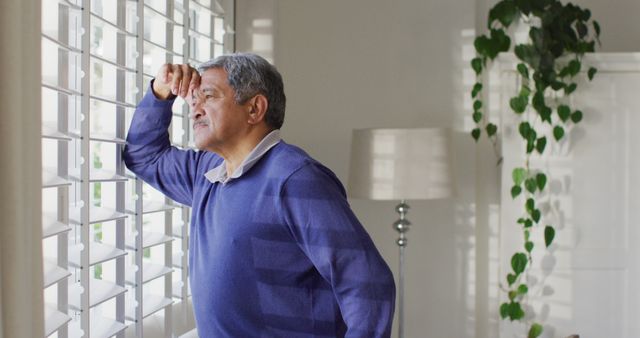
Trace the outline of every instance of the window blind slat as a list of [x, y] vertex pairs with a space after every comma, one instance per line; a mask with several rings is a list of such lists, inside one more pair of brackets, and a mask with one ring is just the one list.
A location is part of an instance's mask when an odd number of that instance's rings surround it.
[[[110, 221], [127, 218], [128, 216], [125, 214], [121, 213], [109, 208], [100, 207], [92, 206], [89, 211], [90, 217], [89, 223], [92, 224]], [[75, 224], [82, 224], [80, 217], [80, 212], [78, 208], [72, 208], [70, 212], [70, 221]]]
[[43, 239], [63, 233], [71, 230], [71, 227], [57, 220], [55, 215], [52, 215], [48, 213], [43, 213]]
[[63, 177], [62, 177], [55, 173], [56, 168], [45, 168], [43, 171], [42, 180], [43, 184], [43, 188], [51, 188], [71, 185], [71, 182]]
[[71, 320], [71, 317], [57, 310], [56, 310], [55, 306], [50, 304], [46, 304], [44, 312], [45, 312], [45, 337], [49, 336], [66, 324]]
[[[126, 251], [119, 249], [115, 247], [97, 242], [90, 243], [90, 255], [89, 266], [91, 266], [108, 261], [127, 255]], [[81, 251], [87, 245], [77, 244], [69, 247], [69, 261], [70, 265], [77, 268], [81, 268]]]
[[[143, 313], [142, 317], [145, 318], [173, 304], [173, 300], [164, 297], [151, 294], [148, 294], [143, 297], [143, 303], [145, 304], [143, 309]], [[128, 311], [126, 318], [129, 320], [135, 320], [135, 316], [132, 312]]]
[[58, 282], [70, 276], [71, 274], [69, 271], [63, 268], [59, 267], [56, 263], [46, 259], [44, 261], [44, 288], [46, 288], [57, 283]]
[[136, 69], [132, 68], [119, 64], [116, 62], [105, 58], [91, 52], [90, 56], [94, 59], [101, 62], [106, 63], [115, 67], [119, 69], [127, 71], [131, 73], [137, 73]]
[[[106, 301], [126, 292], [126, 288], [122, 287], [110, 282], [97, 279], [91, 278], [89, 283], [90, 291], [91, 289], [90, 296], [89, 307], [92, 308]], [[72, 290], [69, 302], [69, 307], [77, 311], [81, 311], [80, 304], [81, 287], [80, 283], [75, 283], [70, 287]]]
[[173, 25], [178, 27], [182, 27], [183, 25], [170, 18], [164, 13], [163, 13], [149, 5], [145, 3], [144, 8], [145, 6], [145, 10], [148, 10], [154, 14], [156, 15], [154, 16], [160, 17], [167, 22]]
[[42, 35], [44, 39], [45, 39], [55, 44], [60, 48], [69, 52], [75, 53], [78, 54], [83, 54], [82, 50], [62, 42], [55, 38], [43, 33]]
[[[142, 282], [147, 283], [172, 272], [175, 271], [171, 268], [163, 265], [143, 262], [143, 277]], [[131, 266], [126, 272], [126, 282], [131, 285], [135, 285], [135, 270]]]
[[135, 109], [136, 105], [131, 104], [124, 102], [119, 101], [94, 95], [90, 95], [90, 99], [102, 102], [110, 103], [112, 104]]
[[[171, 236], [167, 236], [166, 234], [155, 232], [151, 232], [145, 231], [142, 233], [143, 237], [143, 241], [142, 248], [144, 249], [148, 248], [173, 241], [175, 239]], [[132, 249], [136, 249], [135, 243], [133, 237], [127, 241], [127, 248]]]
[[66, 133], [60, 132], [57, 127], [54, 126], [46, 123], [43, 123], [42, 128], [42, 136], [43, 138], [52, 139], [63, 141], [70, 141], [73, 139]]
[[145, 38], [144, 41], [144, 43], [149, 44], [155, 47], [163, 50], [164, 52], [173, 56], [181, 57], [182, 59], [183, 55], [170, 50], [165, 46], [163, 46], [157, 43]]
[[126, 35], [124, 36], [133, 37], [137, 37], [137, 35], [128, 31], [123, 27], [121, 27], [114, 23], [93, 12], [90, 13], [92, 19], [97, 19], [100, 23], [105, 24], [115, 29], [120, 33]]

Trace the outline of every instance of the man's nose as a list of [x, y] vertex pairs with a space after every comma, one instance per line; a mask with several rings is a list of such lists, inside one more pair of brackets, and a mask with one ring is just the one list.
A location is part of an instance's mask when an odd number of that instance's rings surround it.
[[196, 106], [192, 106], [190, 112], [190, 118], [195, 121], [196, 120], [201, 117], [204, 113], [202, 110], [200, 105], [194, 105]]
[[190, 100], [189, 104], [190, 110], [190, 118], [194, 120], [195, 120], [204, 114], [202, 107], [202, 103], [198, 96], [196, 95]]

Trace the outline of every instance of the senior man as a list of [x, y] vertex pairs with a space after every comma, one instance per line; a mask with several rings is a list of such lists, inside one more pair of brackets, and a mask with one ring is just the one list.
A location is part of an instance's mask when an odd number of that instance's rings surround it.
[[[125, 163], [132, 172], [174, 200], [193, 208], [190, 230], [189, 271], [196, 325], [200, 337], [389, 337], [394, 310], [395, 288], [392, 274], [370, 238], [351, 210], [342, 185], [334, 173], [297, 147], [286, 143], [281, 139], [279, 130], [283, 124], [286, 100], [281, 76], [274, 66], [255, 54], [229, 54], [204, 63], [196, 70], [188, 65], [163, 65], [135, 111], [124, 152]], [[171, 106], [176, 96], [185, 97], [191, 109], [195, 144], [199, 151], [179, 149], [171, 146], [167, 130], [172, 118]]]

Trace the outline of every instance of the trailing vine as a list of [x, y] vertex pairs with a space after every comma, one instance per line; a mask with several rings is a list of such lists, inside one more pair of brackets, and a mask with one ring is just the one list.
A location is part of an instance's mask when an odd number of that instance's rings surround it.
[[[507, 287], [501, 284], [509, 299], [500, 305], [500, 314], [503, 319], [524, 321], [525, 313], [522, 305], [529, 291], [525, 275], [532, 264], [532, 253], [534, 246], [531, 236], [531, 230], [544, 226], [544, 241], [547, 248], [552, 244], [556, 232], [554, 226], [543, 221], [538, 200], [547, 187], [547, 174], [539, 168], [531, 168], [530, 158], [536, 154], [543, 155], [549, 142], [560, 142], [574, 126], [582, 120], [583, 113], [570, 107], [567, 99], [577, 88], [577, 76], [582, 72], [582, 60], [585, 53], [594, 52], [596, 41], [599, 45], [600, 29], [599, 23], [591, 18], [591, 12], [570, 3], [564, 5], [558, 0], [501, 0], [489, 11], [488, 34], [478, 36], [473, 42], [478, 56], [471, 61], [471, 65], [476, 74], [477, 81], [470, 92], [474, 101], [472, 118], [476, 125], [471, 134], [476, 143], [484, 132], [496, 150], [498, 127], [489, 121], [483, 110], [482, 92], [483, 88], [483, 72], [500, 53], [511, 50], [510, 26], [520, 21], [529, 27], [529, 41], [514, 46], [513, 51], [518, 59], [517, 72], [520, 79], [519, 93], [509, 100], [510, 109], [519, 117], [518, 131], [525, 144], [525, 160], [522, 166], [512, 169], [513, 184], [509, 190], [514, 200], [520, 198], [524, 200], [522, 215], [516, 222], [523, 232], [524, 244], [522, 250], [512, 255], [511, 270], [506, 277]], [[533, 338], [540, 336], [543, 330], [541, 323], [532, 322], [528, 331], [528, 337]], [[590, 82], [598, 70], [592, 67], [585, 71]]]

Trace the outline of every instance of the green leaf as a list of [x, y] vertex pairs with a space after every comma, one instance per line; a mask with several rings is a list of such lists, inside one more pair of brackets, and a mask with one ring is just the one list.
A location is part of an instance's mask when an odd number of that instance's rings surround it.
[[525, 180], [525, 187], [527, 190], [528, 191], [533, 194], [536, 191], [537, 187], [536, 180], [533, 178], [529, 178]]
[[540, 51], [544, 50], [544, 35], [543, 30], [539, 28], [534, 26], [531, 26], [529, 30], [529, 35], [533, 44], [538, 51]]
[[497, 130], [497, 126], [495, 124], [491, 123], [490, 123], [486, 126], [486, 130], [489, 137], [490, 137], [496, 134]]
[[514, 185], [511, 189], [511, 195], [514, 200], [522, 191], [522, 188], [520, 186]]
[[531, 128], [530, 128], [526, 139], [530, 144], [531, 142], [531, 150], [533, 150], [533, 144], [536, 140], [537, 136], [535, 129]]
[[599, 37], [601, 32], [600, 26], [598, 22], [594, 20], [593, 22], [593, 26], [596, 33], [596, 36]]
[[503, 29], [490, 29], [490, 37], [483, 35], [477, 37], [474, 41], [474, 46], [476, 50], [479, 54], [487, 57], [492, 60], [501, 52], [508, 51], [512, 40], [508, 36]]
[[520, 134], [525, 140], [529, 138], [529, 136], [531, 128], [529, 123], [527, 122], [521, 122], [519, 126], [519, 132]]
[[479, 123], [481, 121], [482, 117], [483, 116], [481, 112], [477, 111], [472, 114], [473, 121], [476, 123]]
[[527, 258], [526, 254], [522, 253], [517, 253], [512, 256], [511, 262], [511, 266], [516, 275], [517, 275], [521, 274], [524, 270], [527, 264]]
[[574, 123], [578, 123], [582, 120], [583, 116], [583, 114], [580, 110], [576, 111], [571, 115], [571, 119]]
[[571, 60], [568, 65], [569, 71], [569, 75], [573, 76], [572, 77], [576, 75], [580, 72], [581, 66], [581, 62], [577, 60], [573, 59], [575, 60]]
[[522, 224], [524, 224], [525, 220], [524, 218], [519, 218], [517, 221], [517, 223]]
[[533, 198], [528, 198], [525, 204], [525, 210], [528, 212], [526, 213], [531, 213], [535, 208], [535, 202]]
[[551, 86], [554, 91], [557, 91], [564, 88], [565, 84], [561, 81], [555, 81], [551, 83]]
[[512, 172], [512, 178], [515, 185], [520, 186], [525, 179], [526, 174], [526, 170], [523, 168], [514, 168]]
[[531, 218], [537, 223], [538, 223], [541, 217], [541, 213], [539, 209], [535, 209], [531, 211]]
[[562, 122], [568, 121], [566, 120], [570, 118], [571, 112], [570, 108], [566, 105], [560, 105], [557, 109], [557, 111], [558, 115]]
[[522, 85], [519, 95], [520, 96], [526, 97], [528, 100], [528, 97], [531, 93], [531, 89], [527, 86], [526, 85]]
[[517, 302], [513, 302], [509, 304], [509, 317], [512, 321], [514, 320], [518, 320], [523, 318], [525, 314], [520, 305], [521, 304]]
[[526, 338], [535, 338], [539, 337], [542, 334], [543, 330], [543, 326], [537, 323], [533, 323], [528, 333], [528, 337]]
[[526, 145], [526, 153], [528, 154], [532, 153], [535, 148], [535, 145], [533, 141], [529, 139], [528, 138]]
[[518, 294], [523, 295], [527, 293], [528, 291], [528, 289], [527, 285], [523, 284], [522, 284], [518, 286], [517, 292]]
[[491, 28], [491, 24], [496, 20], [497, 20], [501, 23], [504, 28], [508, 27], [518, 15], [518, 11], [516, 7], [514, 2], [508, 0], [506, 1], [502, 1], [496, 4], [489, 12], [489, 17], [488, 28]]
[[545, 239], [545, 243], [546, 247], [549, 247], [552, 243], [555, 236], [555, 230], [552, 226], [548, 225], [546, 226], [545, 227], [544, 235]]
[[477, 57], [473, 59], [472, 58], [471, 63], [472, 68], [475, 72], [477, 76], [478, 75], [482, 72], [483, 64], [482, 59]]
[[554, 138], [558, 141], [563, 138], [564, 134], [565, 133], [563, 128], [560, 126], [555, 126], [553, 130]]
[[516, 113], [521, 114], [525, 111], [528, 104], [528, 98], [526, 97], [520, 96], [516, 96], [510, 99], [510, 106], [512, 110]]
[[527, 252], [531, 253], [532, 250], [534, 246], [534, 243], [530, 241], [526, 241], [528, 242], [525, 242], [525, 248]]
[[524, 236], [525, 242], [529, 241], [530, 235], [530, 234], [529, 230], [524, 230]]
[[565, 88], [565, 94], [568, 95], [574, 92], [577, 88], [577, 84], [576, 83], [572, 83], [566, 87]]
[[539, 114], [543, 122], [545, 121], [549, 123], [550, 124], [552, 123], [551, 119], [552, 111], [550, 107], [544, 106], [540, 112], [539, 110]]
[[547, 142], [546, 137], [542, 137], [538, 139], [536, 143], [536, 150], [541, 154], [543, 153]]
[[497, 47], [498, 52], [505, 52], [509, 50], [511, 44], [511, 40], [509, 36], [505, 34], [505, 30], [499, 29], [492, 29], [491, 32], [491, 38], [495, 43]]
[[525, 228], [528, 228], [532, 227], [533, 223], [531, 219], [526, 219], [524, 225]]
[[523, 77], [527, 79], [529, 78], [529, 74], [527, 66], [523, 63], [519, 63], [517, 66], [517, 69], [518, 71], [522, 76]]
[[575, 49], [578, 54], [583, 54], [596, 51], [595, 50], [595, 41], [578, 41], [577, 45]]
[[471, 131], [471, 134], [475, 141], [477, 142], [481, 134], [481, 132], [479, 128], [476, 128]]
[[532, 104], [534, 108], [536, 111], [541, 112], [546, 106], [543, 93], [544, 92], [537, 90], [532, 99]]
[[482, 105], [482, 101], [478, 100], [475, 100], [473, 106], [474, 110], [477, 110], [481, 109]]
[[546, 175], [542, 173], [538, 173], [536, 176], [536, 181], [538, 189], [541, 191], [543, 190], [546, 184], [547, 180], [547, 179]]
[[518, 295], [517, 291], [513, 290], [508, 292], [508, 297], [510, 301], [514, 301], [515, 299]]
[[509, 286], [510, 286], [514, 283], [515, 283], [517, 276], [513, 274], [509, 273], [506, 278]]
[[533, 69], [538, 71], [540, 63], [541, 57], [540, 53], [533, 45], [525, 44], [520, 44], [515, 46], [514, 51], [517, 57], [525, 63], [529, 65]]
[[504, 319], [508, 317], [509, 313], [509, 303], [505, 303], [507, 302], [503, 303], [502, 303], [500, 307], [500, 315], [502, 319]]
[[590, 81], [594, 79], [593, 78], [597, 72], [597, 69], [593, 67], [590, 67], [588, 71], [588, 77]]
[[480, 83], [476, 83], [473, 88], [471, 93], [472, 97], [473, 98], [474, 98], [479, 94], [483, 87], [484, 86]]

